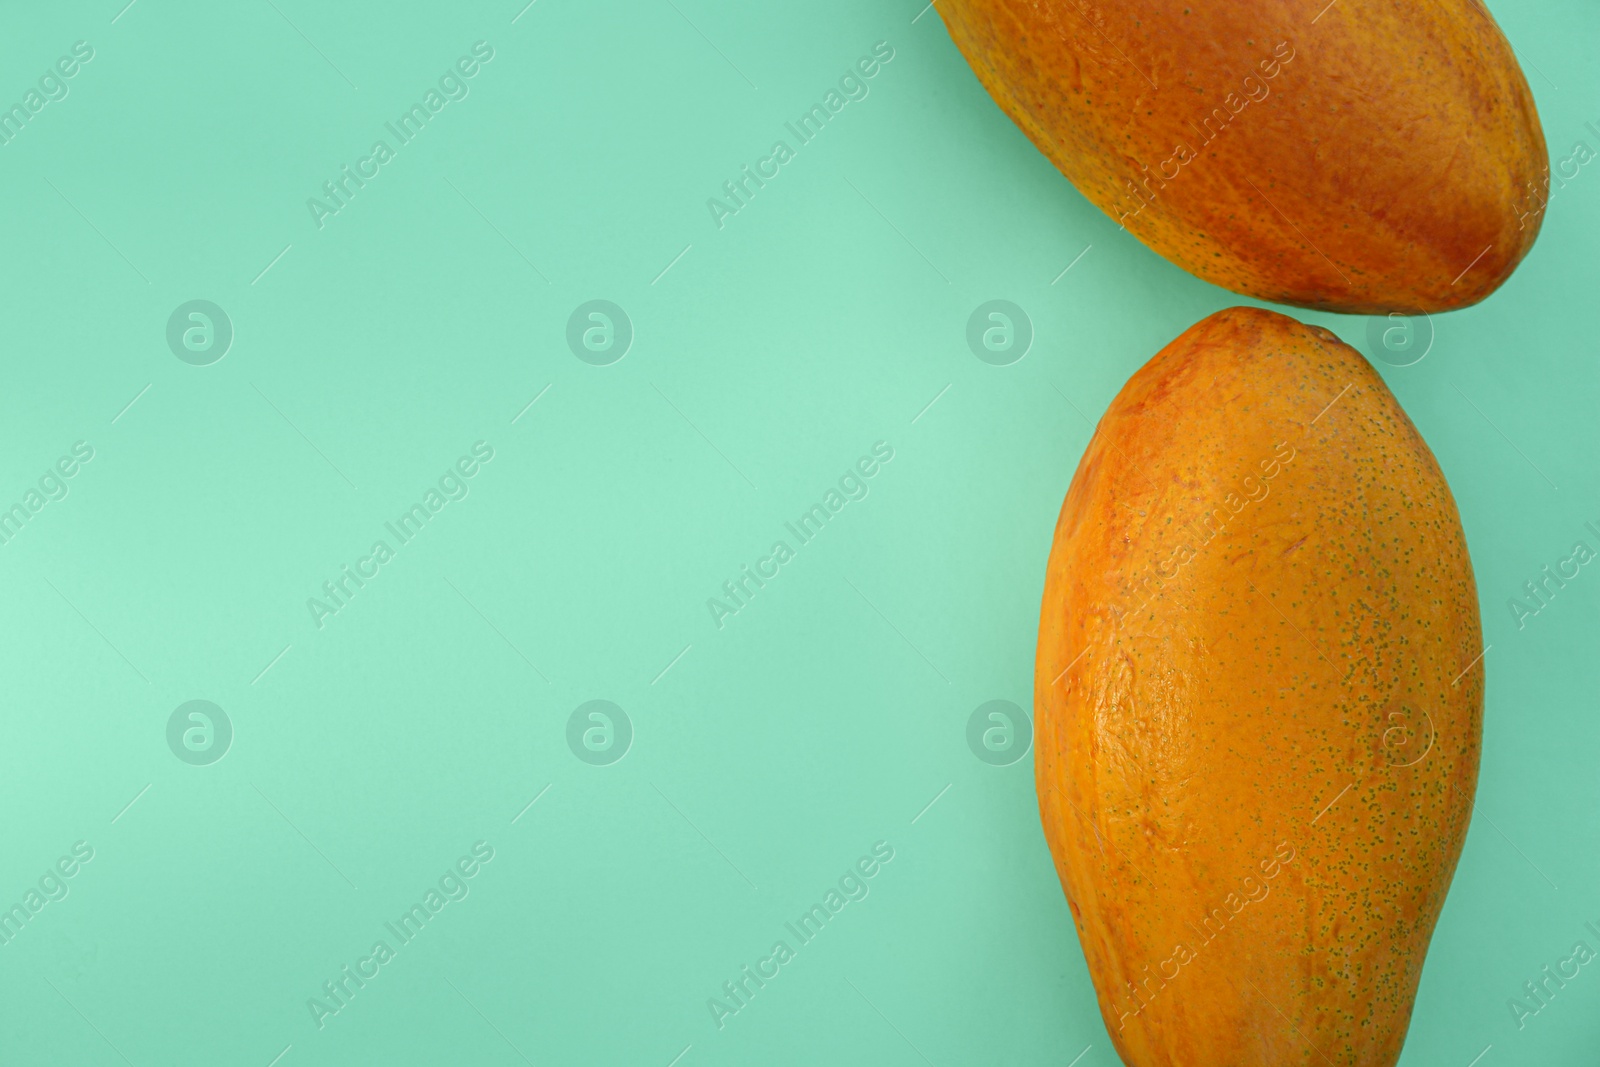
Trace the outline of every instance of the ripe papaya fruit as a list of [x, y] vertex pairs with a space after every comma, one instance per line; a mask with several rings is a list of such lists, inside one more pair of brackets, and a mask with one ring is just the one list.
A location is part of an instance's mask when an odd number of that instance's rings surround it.
[[1534, 101], [1511, 47], [1480, 0], [1396, 4], [1362, 0], [1170, 2], [1158, 0], [941, 0], [936, 7], [979, 80], [1002, 109], [1085, 196], [1156, 252], [1206, 281], [1263, 300], [1349, 313], [1450, 310], [1483, 300], [1509, 276], [1536, 238], [1549, 182], [1548, 156]]
[[1400, 1054], [1426, 951], [1466, 835], [1478, 773], [1484, 681], [1477, 590], [1455, 501], [1433, 455], [1372, 366], [1330, 332], [1263, 309], [1231, 308], [1206, 318], [1164, 348], [1128, 381], [1101, 420], [1064, 498], [1049, 559], [1036, 660], [1036, 785], [1042, 820], [1112, 1041], [1129, 1067], [1391, 1067]]

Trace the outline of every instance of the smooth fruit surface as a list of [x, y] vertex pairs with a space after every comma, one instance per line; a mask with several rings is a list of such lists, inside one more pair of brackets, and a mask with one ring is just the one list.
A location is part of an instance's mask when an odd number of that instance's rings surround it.
[[1392, 1066], [1404, 1039], [1423, 960], [1465, 838], [1478, 771], [1483, 697], [1482, 645], [1475, 583], [1456, 506], [1435, 459], [1377, 373], [1332, 333], [1265, 310], [1233, 307], [1203, 320], [1167, 346], [1129, 380], [1100, 422], [1061, 508], [1046, 579], [1036, 666], [1036, 784], [1043, 823], [1110, 1034], [1131, 1067]]
[[1445, 310], [1481, 301], [1508, 277], [1537, 236], [1549, 180], [1546, 147], [1531, 92], [1509, 44], [1479, 0], [1403, 3], [1254, 0], [1190, 3], [1149, 0], [943, 0], [937, 6], [953, 39], [990, 95], [1082, 193], [1156, 252], [1206, 281], [1261, 299], [1344, 312]]

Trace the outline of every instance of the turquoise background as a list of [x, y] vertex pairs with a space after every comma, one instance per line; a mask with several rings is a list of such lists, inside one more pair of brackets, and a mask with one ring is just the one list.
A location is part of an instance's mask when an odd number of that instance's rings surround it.
[[[1030, 759], [993, 767], [967, 748], [967, 718], [990, 699], [1027, 706], [1044, 563], [1057, 509], [1096, 419], [1131, 372], [1191, 323], [1238, 300], [1148, 252], [1078, 195], [987, 98], [924, 0], [744, 5], [693, 0], [412, 5], [110, 1], [9, 10], [0, 44], [0, 102], [18, 101], [80, 39], [95, 55], [0, 152], [9, 227], [1, 257], [0, 507], [20, 501], [79, 440], [94, 454], [0, 551], [5, 690], [0, 907], [19, 901], [80, 840], [94, 855], [0, 952], [0, 1061], [9, 1064], [969, 1064], [1116, 1064], [1036, 817]], [[1587, 969], [1519, 1031], [1506, 1002], [1600, 919], [1595, 638], [1600, 579], [1586, 570], [1520, 630], [1506, 602], [1597, 524], [1595, 304], [1600, 171], [1588, 166], [1553, 198], [1538, 246], [1485, 305], [1433, 319], [1434, 344], [1421, 363], [1378, 367], [1438, 456], [1461, 506], [1482, 596], [1489, 698], [1478, 813], [1435, 938], [1404, 1064], [1587, 1064], [1600, 1040], [1600, 976]], [[1524, 61], [1555, 161], [1600, 139], [1599, 11], [1590, 3], [1498, 3], [1493, 10]], [[706, 1004], [880, 840], [894, 852], [853, 901], [720, 1031]], [[880, 41], [894, 52], [855, 100], [719, 230], [705, 204]], [[494, 58], [321, 229], [306, 204], [478, 40]], [[706, 605], [879, 440], [895, 453], [839, 515], [719, 630]], [[494, 458], [321, 629], [306, 605], [479, 440]], [[308, 1004], [480, 840], [494, 859], [319, 1030]], [[991, 298], [1020, 304], [1036, 332], [1025, 359], [994, 367], [967, 348], [967, 316]], [[635, 332], [625, 359], [596, 367], [568, 350], [567, 318], [593, 298], [622, 306]], [[216, 302], [235, 330], [224, 359], [196, 367], [167, 346], [168, 316], [195, 298]], [[625, 759], [597, 767], [568, 748], [568, 717], [594, 698], [622, 707], [634, 731]], [[214, 701], [233, 725], [225, 758], [194, 767], [167, 746], [167, 720], [188, 700]], [[1300, 313], [1372, 353], [1365, 319]]]

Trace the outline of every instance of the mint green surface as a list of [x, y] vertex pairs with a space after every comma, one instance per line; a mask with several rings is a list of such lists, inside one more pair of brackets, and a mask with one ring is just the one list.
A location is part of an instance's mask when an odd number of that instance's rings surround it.
[[[744, 5], [691, 0], [404, 5], [110, 0], [8, 10], [0, 40], [0, 104], [18, 102], [81, 40], [94, 54], [0, 149], [5, 234], [0, 501], [27, 514], [0, 547], [5, 675], [0, 906], [41, 902], [0, 947], [0, 1064], [178, 1065], [523, 1064], [1116, 1064], [1032, 799], [1031, 759], [995, 767], [967, 747], [968, 716], [991, 699], [1031, 707], [1034, 636], [1053, 519], [1095, 420], [1134, 369], [1204, 314], [1241, 301], [1153, 255], [1077, 194], [988, 99], [923, 1]], [[1378, 367], [1438, 456], [1458, 498], [1482, 595], [1489, 697], [1478, 811], [1429, 957], [1404, 1058], [1406, 1065], [1591, 1064], [1600, 1041], [1600, 973], [1587, 966], [1520, 1030], [1506, 1002], [1600, 922], [1596, 628], [1600, 581], [1588, 568], [1520, 628], [1506, 602], [1596, 533], [1598, 170], [1574, 165], [1528, 261], [1484, 306], [1434, 318], [1434, 346], [1419, 364]], [[1523, 57], [1555, 161], [1600, 142], [1599, 12], [1588, 2], [1497, 2], [1494, 13]], [[1023, 307], [1035, 334], [1025, 359], [996, 367], [968, 349], [968, 315], [997, 298]], [[621, 361], [595, 366], [568, 349], [568, 316], [592, 299], [624, 308], [635, 334]], [[194, 299], [223, 308], [234, 334], [221, 361], [195, 366], [168, 347], [168, 317]], [[568, 744], [568, 717], [591, 699], [623, 708], [633, 736], [620, 762], [584, 762]], [[167, 742], [173, 711], [197, 699], [221, 707], [233, 730], [224, 758], [196, 766]], [[804, 546], [786, 530], [881, 441], [894, 457]], [[893, 56], [808, 145], [786, 130], [880, 42]], [[479, 42], [493, 53], [409, 144], [385, 130]], [[786, 931], [880, 841], [893, 855], [809, 944]], [[720, 229], [706, 201], [784, 139], [795, 155]], [[794, 956], [720, 1029], [706, 1003], [782, 939]], [[394, 154], [321, 226], [306, 203], [383, 138]], [[793, 556], [720, 628], [706, 603], [783, 540]], [[405, 544], [386, 530], [464, 457], [473, 472]], [[308, 602], [347, 565], [377, 573], [320, 626]], [[421, 933], [405, 944], [387, 929], [466, 857]], [[334, 1015], [307, 1006], [346, 965], [377, 969]], [[1368, 320], [1302, 313], [1369, 352]]]

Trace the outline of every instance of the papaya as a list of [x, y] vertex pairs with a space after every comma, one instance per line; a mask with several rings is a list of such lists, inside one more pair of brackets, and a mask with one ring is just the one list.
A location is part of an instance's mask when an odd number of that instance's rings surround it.
[[1216, 0], [1207, 3], [1153, 0], [940, 0], [937, 6], [954, 42], [998, 105], [1087, 198], [1154, 251], [1205, 281], [1262, 300], [1346, 313], [1431, 312], [1463, 307], [1487, 297], [1509, 276], [1537, 238], [1550, 179], [1546, 146], [1531, 92], [1507, 40], [1479, 0], [1433, 0], [1429, 2]]
[[1035, 780], [1043, 826], [1111, 1039], [1128, 1067], [1388, 1067], [1398, 1060], [1425, 956], [1467, 832], [1479, 763], [1484, 682], [1477, 589], [1456, 505], [1435, 458], [1378, 374], [1333, 333], [1260, 308], [1230, 308], [1195, 324], [1131, 376], [1098, 424], [1059, 511], [1043, 594], [1035, 673]]

